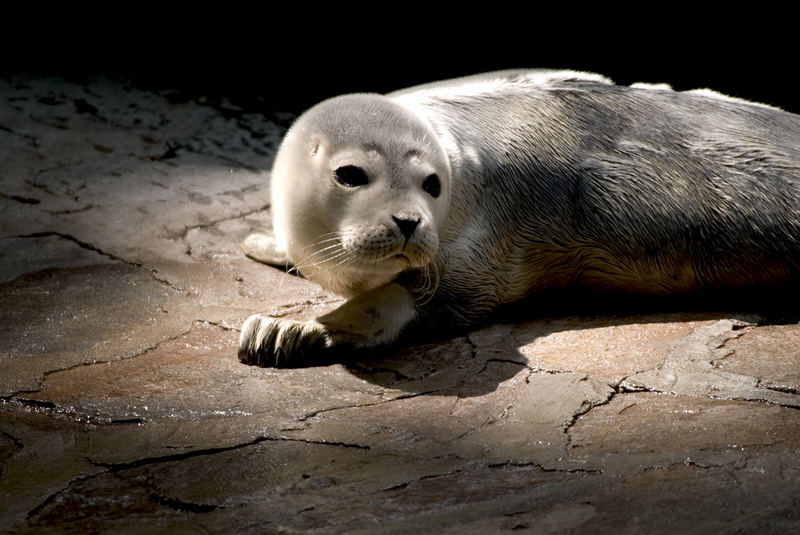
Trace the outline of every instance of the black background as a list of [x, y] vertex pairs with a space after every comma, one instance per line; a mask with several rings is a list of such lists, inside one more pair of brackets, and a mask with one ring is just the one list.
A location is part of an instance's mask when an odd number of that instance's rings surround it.
[[800, 40], [790, 26], [795, 16], [763, 6], [740, 11], [701, 13], [687, 6], [642, 4], [614, 13], [603, 11], [589, 12], [575, 4], [554, 11], [559, 6], [523, 3], [517, 8], [441, 4], [379, 3], [349, 9], [332, 7], [323, 10], [313, 4], [288, 5], [254, 4], [250, 9], [235, 4], [175, 9], [166, 14], [162, 5], [125, 5], [109, 11], [76, 11], [10, 14], [3, 23], [0, 74], [27, 72], [62, 75], [76, 81], [94, 73], [132, 77], [137, 84], [155, 89], [179, 89], [188, 93], [221, 95], [244, 102], [256, 99], [274, 108], [298, 111], [327, 96], [354, 91], [388, 91], [424, 82], [503, 68], [561, 68], [597, 72], [625, 85], [634, 82], [668, 83], [678, 90], [708, 87], [730, 95], [775, 105], [799, 114], [795, 76]]

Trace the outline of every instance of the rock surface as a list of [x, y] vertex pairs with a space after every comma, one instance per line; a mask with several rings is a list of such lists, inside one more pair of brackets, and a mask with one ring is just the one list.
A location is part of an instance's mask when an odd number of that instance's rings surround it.
[[341, 301], [305, 280], [246, 259], [237, 242], [252, 227], [269, 228], [269, 167], [286, 119], [221, 100], [182, 97], [178, 92], [142, 90], [123, 80], [98, 78], [77, 84], [54, 78], [10, 76], [0, 81], [0, 530], [11, 533], [477, 533], [520, 532], [780, 533], [800, 531], [800, 324], [771, 324], [745, 310], [544, 317], [495, 324], [443, 342], [378, 352], [357, 362], [293, 370], [258, 369], [239, 364], [235, 355], [239, 324], [253, 311], [300, 318], [316, 316]]

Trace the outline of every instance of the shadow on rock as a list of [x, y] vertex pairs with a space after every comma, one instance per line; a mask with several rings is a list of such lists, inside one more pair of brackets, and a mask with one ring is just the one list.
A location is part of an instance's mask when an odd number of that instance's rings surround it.
[[661, 365], [674, 344], [702, 323], [727, 318], [739, 319], [749, 324], [771, 324], [794, 323], [800, 319], [792, 305], [800, 294], [797, 289], [781, 287], [746, 291], [705, 293], [664, 297], [648, 297], [590, 292], [543, 295], [503, 308], [482, 326], [467, 333], [450, 332], [434, 338], [410, 337], [412, 344], [357, 354], [342, 362], [349, 371], [360, 378], [386, 388], [398, 389], [413, 393], [464, 398], [484, 395], [493, 392], [504, 382], [530, 370], [552, 373], [585, 373], [610, 384], [616, 384], [629, 374]]

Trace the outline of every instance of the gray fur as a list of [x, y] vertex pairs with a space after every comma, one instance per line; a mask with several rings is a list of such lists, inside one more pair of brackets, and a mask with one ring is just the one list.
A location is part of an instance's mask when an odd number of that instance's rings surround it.
[[[255, 315], [247, 320], [240, 343], [240, 359], [250, 364], [279, 365], [311, 353], [345, 345], [368, 347], [393, 341], [409, 326], [469, 326], [501, 305], [556, 288], [581, 287], [655, 295], [800, 282], [800, 115], [706, 91], [676, 92], [665, 86], [617, 86], [601, 76], [567, 71], [507, 71], [419, 86], [388, 95], [346, 95], [319, 105], [299, 120], [278, 155], [280, 182], [273, 175], [273, 189], [312, 214], [294, 191], [300, 184], [306, 193], [332, 187], [312, 138], [329, 139], [323, 150], [334, 150], [338, 143], [373, 146], [361, 137], [374, 131], [374, 144], [386, 158], [395, 158], [394, 139], [414, 143], [412, 132], [433, 132], [435, 140], [420, 140], [422, 159], [442, 170], [442, 198], [447, 198], [447, 210], [417, 190], [419, 183], [403, 175], [403, 165], [392, 165], [393, 179], [377, 178], [373, 190], [355, 188], [333, 208], [366, 220], [390, 220], [396, 209], [433, 210], [437, 220], [423, 216], [419, 226], [436, 224], [438, 244], [432, 264], [382, 278], [357, 269], [347, 277], [366, 281], [342, 307], [314, 322], [294, 323]], [[309, 216], [293, 218], [288, 206], [276, 206], [276, 226], [296, 226], [309, 244], [291, 240], [289, 250], [302, 251], [315, 240]], [[376, 119], [384, 108], [402, 112], [402, 120], [383, 127]], [[411, 130], [398, 126], [410, 120], [423, 126]], [[334, 129], [328, 118], [335, 115], [342, 124]], [[331, 139], [331, 131], [342, 131], [341, 139]], [[400, 234], [389, 226], [385, 236]]]
[[[590, 77], [557, 73], [543, 83], [522, 72], [500, 73], [507, 80], [487, 91], [458, 94], [441, 85], [397, 93], [400, 101], [427, 119], [441, 136], [450, 136], [456, 143], [449, 148], [453, 178], [452, 211], [467, 218], [450, 222], [440, 232], [441, 294], [461, 304], [454, 313], [470, 321], [499, 305], [545, 289], [576, 284], [606, 289], [659, 294], [797, 280], [800, 274], [800, 116], [744, 101], [693, 92], [623, 87]], [[460, 79], [462, 86], [475, 79]]]

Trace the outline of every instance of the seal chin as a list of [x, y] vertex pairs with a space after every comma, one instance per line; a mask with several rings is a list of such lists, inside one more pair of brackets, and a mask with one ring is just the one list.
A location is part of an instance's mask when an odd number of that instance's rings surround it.
[[402, 253], [398, 253], [387, 259], [385, 262], [386, 266], [399, 274], [399, 273], [414, 266], [413, 265], [412, 261], [409, 257]]
[[348, 289], [351, 293], [355, 287], [362, 291], [384, 285], [396, 279], [402, 272], [420, 268], [413, 260], [401, 252], [392, 254], [379, 259], [365, 259], [363, 264], [350, 266], [344, 279], [348, 281]]
[[365, 277], [369, 277], [374, 274], [383, 277], [388, 275], [395, 276], [404, 271], [414, 267], [412, 262], [406, 254], [399, 253], [379, 259], [373, 259], [365, 260], [359, 267], [355, 267], [354, 270], [362, 273]]
[[392, 270], [398, 273], [411, 269], [419, 269], [429, 264], [433, 260], [433, 255], [426, 253], [428, 252], [418, 248], [405, 248], [398, 252], [392, 253], [382, 260], [381, 264], [385, 265], [387, 269]]
[[435, 256], [435, 250], [430, 247], [425, 247], [413, 242], [403, 243], [397, 242], [378, 249], [370, 248], [350, 249], [350, 260], [348, 268], [357, 271], [362, 271], [366, 273], [377, 273], [381, 274], [392, 273], [396, 274], [409, 269], [417, 269], [429, 264]]

